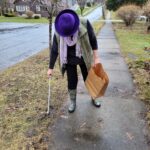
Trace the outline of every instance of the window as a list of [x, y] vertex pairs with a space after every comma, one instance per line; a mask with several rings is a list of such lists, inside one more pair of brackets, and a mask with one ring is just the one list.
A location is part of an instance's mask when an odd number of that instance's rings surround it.
[[29, 11], [30, 10], [29, 6], [26, 6], [26, 11]]
[[21, 12], [27, 11], [26, 10], [26, 6], [19, 5], [17, 6], [16, 7], [16, 11]]
[[40, 11], [40, 6], [38, 5], [36, 5], [36, 11]]

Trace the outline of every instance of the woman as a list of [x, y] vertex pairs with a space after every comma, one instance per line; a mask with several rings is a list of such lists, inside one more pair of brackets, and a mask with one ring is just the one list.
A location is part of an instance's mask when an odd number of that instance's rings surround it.
[[[98, 49], [97, 41], [92, 27], [89, 21], [84, 19], [79, 19], [78, 15], [72, 10], [68, 9], [66, 9], [59, 13], [55, 21], [55, 29], [56, 31], [53, 38], [53, 43], [51, 51], [49, 67], [48, 74], [49, 78], [53, 73], [53, 69], [58, 55], [59, 53], [60, 62], [62, 73], [63, 75], [66, 70], [67, 74], [68, 86], [68, 90], [70, 97], [70, 104], [68, 110], [71, 113], [75, 111], [76, 107], [76, 100], [78, 76], [77, 73], [77, 65], [79, 65], [81, 69], [82, 75], [85, 82], [89, 69], [91, 68], [92, 62], [93, 61], [94, 65], [95, 65], [100, 62], [97, 49]], [[92, 102], [94, 106], [99, 107], [101, 106], [99, 101], [92, 99]]]

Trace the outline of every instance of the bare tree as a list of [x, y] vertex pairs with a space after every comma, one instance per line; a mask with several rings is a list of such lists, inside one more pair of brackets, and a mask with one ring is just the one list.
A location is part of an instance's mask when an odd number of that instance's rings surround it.
[[5, 11], [6, 11], [6, 0], [0, 0], [0, 15], [4, 15]]
[[83, 11], [85, 7], [87, 0], [77, 0], [78, 3], [81, 11], [81, 15], [83, 15]]
[[49, 50], [51, 50], [52, 44], [52, 28], [53, 16], [55, 16], [61, 11], [64, 9], [66, 9], [68, 7], [67, 3], [63, 2], [60, 0], [40, 0], [43, 8], [44, 7], [45, 7], [48, 13], [49, 25]]

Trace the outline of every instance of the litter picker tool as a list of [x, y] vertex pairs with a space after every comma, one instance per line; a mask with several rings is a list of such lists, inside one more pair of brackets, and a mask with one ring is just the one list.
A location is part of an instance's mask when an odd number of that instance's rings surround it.
[[49, 116], [50, 112], [50, 103], [51, 93], [50, 95], [51, 87], [50, 88], [51, 81], [51, 77], [49, 77], [49, 80], [48, 85], [49, 83], [48, 92], [48, 98], [47, 109], [47, 113]]

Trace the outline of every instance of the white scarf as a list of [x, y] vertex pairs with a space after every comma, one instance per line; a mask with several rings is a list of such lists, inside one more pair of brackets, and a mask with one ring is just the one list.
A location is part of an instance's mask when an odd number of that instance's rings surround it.
[[77, 32], [73, 35], [72, 39], [71, 37], [64, 37], [60, 36], [60, 62], [62, 67], [64, 65], [62, 64], [67, 64], [67, 46], [72, 46], [76, 44], [76, 56], [80, 58], [81, 58], [82, 55], [81, 52], [79, 38], [78, 40], [79, 36], [78, 35], [79, 31], [77, 29]]

